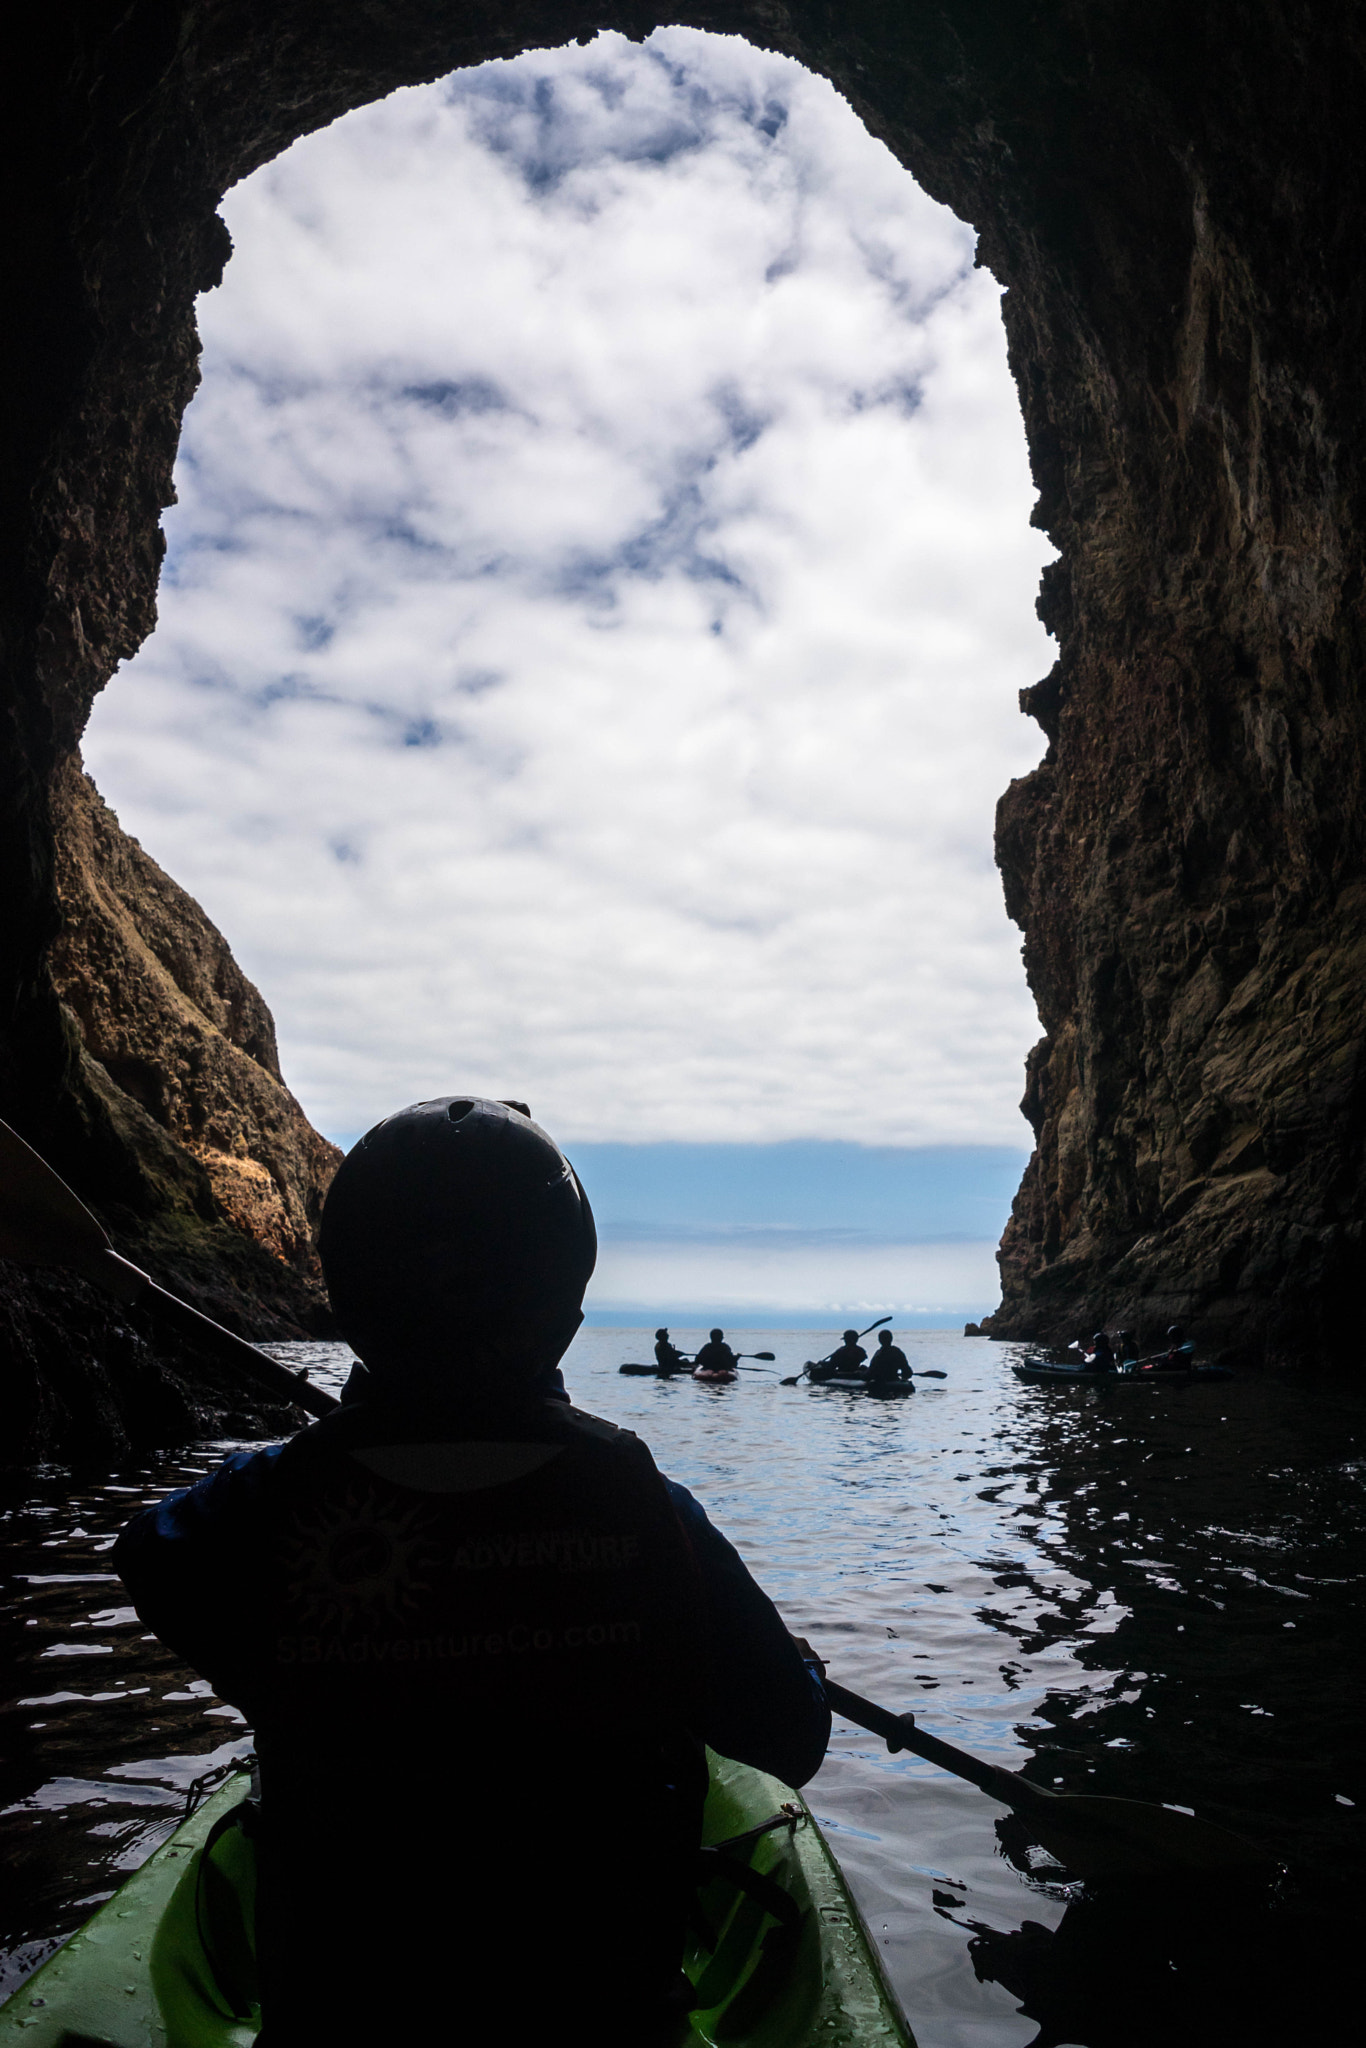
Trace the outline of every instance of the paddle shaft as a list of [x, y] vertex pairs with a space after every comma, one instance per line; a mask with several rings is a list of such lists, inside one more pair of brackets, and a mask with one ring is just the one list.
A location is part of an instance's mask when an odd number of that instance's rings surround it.
[[908, 1749], [978, 1787], [1005, 1805], [1028, 1804], [1047, 1795], [1015, 1777], [917, 1728], [911, 1716], [897, 1714], [867, 1700], [827, 1677], [823, 1687], [831, 1707], [858, 1725], [882, 1737], [892, 1750]]
[[1275, 1863], [1265, 1850], [1220, 1826], [1180, 1810], [1122, 1798], [1054, 1791], [987, 1763], [915, 1727], [913, 1716], [894, 1714], [826, 1678], [823, 1685], [830, 1705], [853, 1722], [883, 1737], [891, 1751], [908, 1749], [1016, 1811], [1034, 1838], [1079, 1876], [1134, 1878], [1176, 1871], [1219, 1873], [1222, 1879], [1255, 1877], [1260, 1884], [1274, 1873]]
[[146, 1273], [116, 1252], [102, 1224], [39, 1153], [5, 1123], [0, 1122], [0, 1255], [23, 1263], [64, 1265], [127, 1305], [145, 1301], [169, 1325], [238, 1367], [244, 1367], [279, 1398], [321, 1417], [339, 1405], [334, 1398], [158, 1285]]
[[165, 1324], [231, 1363], [245, 1368], [282, 1399], [320, 1418], [332, 1412], [339, 1404], [334, 1396], [312, 1385], [302, 1373], [296, 1373], [149, 1279], [137, 1298], [151, 1307]]
[[[870, 1334], [872, 1330], [877, 1329], [894, 1320], [890, 1314], [877, 1320], [874, 1324], [867, 1326], [867, 1328], [857, 1333], [857, 1338], [861, 1338], [863, 1335]], [[813, 1363], [828, 1363], [836, 1355], [832, 1352], [821, 1360]]]

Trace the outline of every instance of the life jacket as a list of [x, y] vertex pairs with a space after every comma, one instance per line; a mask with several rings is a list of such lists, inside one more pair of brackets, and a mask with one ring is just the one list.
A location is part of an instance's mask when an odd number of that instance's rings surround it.
[[547, 2026], [608, 1984], [626, 2030], [676, 1988], [705, 1783], [700, 1746], [690, 1732], [703, 1655], [699, 1582], [683, 1530], [647, 1448], [629, 1433], [550, 1401], [524, 1434], [441, 1443], [415, 1442], [362, 1408], [342, 1411], [299, 1436], [280, 1453], [257, 1561], [262, 1630], [251, 1704], [262, 1768], [260, 1946], [264, 2016], [270, 2045], [372, 2039], [377, 2012], [397, 2038], [443, 2038], [468, 2002], [462, 1976], [514, 1980], [522, 2028]]

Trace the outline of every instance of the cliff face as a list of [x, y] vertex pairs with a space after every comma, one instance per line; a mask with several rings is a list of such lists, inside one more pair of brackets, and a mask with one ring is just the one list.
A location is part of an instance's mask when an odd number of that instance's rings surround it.
[[[1069, 243], [1075, 319], [1007, 306], [1042, 495], [1037, 516], [1063, 548], [1039, 604], [1061, 647], [1054, 674], [1023, 696], [1052, 741], [1045, 766], [1006, 793], [998, 813], [998, 857], [1047, 1035], [1031, 1057], [1025, 1102], [1039, 1141], [1001, 1250], [1004, 1303], [991, 1325], [998, 1334], [1074, 1335], [1104, 1320], [1157, 1330], [1176, 1319], [1231, 1356], [1280, 1362], [1354, 1356], [1366, 1191], [1366, 889], [1363, 885], [1366, 731], [1363, 715], [1361, 274], [1352, 246], [1364, 179], [1350, 105], [1363, 69], [1361, 22], [1342, 11], [1204, 8], [1113, 93], [1128, 119], [1077, 203]], [[1148, 217], [1143, 235], [1121, 233], [1115, 142], [1129, 148], [1141, 112], [1150, 134], [1122, 174]]]
[[[146, 1166], [171, 1143], [200, 1167], [207, 1189], [182, 1169], [176, 1177], [194, 1189], [198, 1211], [211, 1205], [224, 1221], [306, 1284], [321, 1279], [313, 1243], [323, 1195], [342, 1154], [314, 1131], [282, 1081], [271, 1015], [203, 911], [122, 829], [74, 762], [64, 770], [57, 788], [57, 895], [62, 924], [48, 957], [53, 987], [80, 1035], [90, 1080], [124, 1128], [131, 1153]], [[274, 1292], [282, 1304], [290, 1289], [283, 1280]], [[310, 1308], [306, 1287], [300, 1287], [300, 1308]]]
[[[53, 792], [58, 928], [46, 962], [69, 1064], [67, 1106], [94, 1140], [61, 1162], [83, 1194], [91, 1194], [90, 1161], [104, 1165], [96, 1206], [121, 1249], [172, 1290], [245, 1335], [298, 1337], [332, 1327], [313, 1243], [323, 1194], [342, 1155], [315, 1132], [282, 1082], [271, 1015], [198, 905], [125, 835], [74, 758], [56, 776]], [[230, 1370], [159, 1328], [153, 1316], [119, 1307], [71, 1275], [0, 1267], [0, 1467], [57, 1455], [102, 1457], [199, 1433], [244, 1435], [290, 1427], [289, 1411], [236, 1382]]]
[[[1310, 0], [1062, 1], [734, 3], [669, 10], [667, 19], [748, 36], [825, 72], [923, 184], [981, 230], [982, 259], [1009, 288], [1004, 311], [1040, 495], [1037, 517], [1061, 549], [1040, 601], [1060, 660], [1026, 698], [1051, 740], [1047, 762], [1002, 800], [997, 850], [1047, 1035], [1031, 1059], [1026, 1101], [1039, 1139], [1003, 1248], [1003, 1334], [1072, 1334], [1106, 1316], [1152, 1328], [1178, 1316], [1243, 1354], [1293, 1360], [1349, 1341], [1347, 1289], [1360, 1257], [1366, 1111], [1359, 1022], [1363, 929], [1362, 498], [1360, 16]], [[150, 628], [179, 419], [197, 379], [193, 297], [220, 276], [228, 241], [214, 210], [224, 189], [303, 133], [401, 84], [610, 26], [643, 35], [663, 17], [657, 8], [433, 0], [321, 9], [304, 0], [69, 0], [37, 17], [31, 68], [8, 67], [6, 265], [13, 314], [0, 331], [0, 393], [11, 414], [0, 470], [0, 632], [5, 664], [0, 860], [12, 913], [0, 936], [0, 1107], [132, 1241], [167, 1246], [189, 1277], [248, 1315], [301, 1312], [307, 1224], [329, 1161], [286, 1109], [263, 1012], [184, 896], [118, 833], [72, 770], [92, 697]]]

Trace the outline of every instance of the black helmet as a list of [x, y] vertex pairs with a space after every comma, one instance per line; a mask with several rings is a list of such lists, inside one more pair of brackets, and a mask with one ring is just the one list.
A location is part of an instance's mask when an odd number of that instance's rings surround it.
[[662, 1327], [656, 1330], [656, 1340], [667, 1340], [669, 1333], [667, 1327]]
[[890, 1330], [884, 1329], [879, 1332], [878, 1343], [889, 1345], [893, 1342], [893, 1334]]
[[455, 1096], [419, 1103], [388, 1117], [364, 1136], [345, 1159], [328, 1191], [318, 1241], [324, 1276], [342, 1334], [381, 1377], [391, 1368], [439, 1380], [467, 1365], [477, 1379], [491, 1366], [497, 1379], [530, 1382], [549, 1375], [581, 1321], [580, 1302], [597, 1257], [592, 1211], [571, 1166], [548, 1135], [517, 1107], [491, 1100]]
[[1174, 1324], [1168, 1328], [1166, 1335], [1169, 1339], [1175, 1342], [1183, 1341], [1184, 1336], [1183, 1327], [1178, 1324]]
[[718, 1342], [722, 1340], [724, 1336], [723, 1330], [718, 1327], [711, 1330], [709, 1334], [710, 1340], [714, 1342]]
[[857, 1341], [859, 1333], [855, 1330], [850, 1329], [843, 1331], [843, 1341], [847, 1343]]
[[1106, 1341], [1106, 1333], [1102, 1330], [1098, 1330], [1093, 1335], [1092, 1342], [1094, 1347]]

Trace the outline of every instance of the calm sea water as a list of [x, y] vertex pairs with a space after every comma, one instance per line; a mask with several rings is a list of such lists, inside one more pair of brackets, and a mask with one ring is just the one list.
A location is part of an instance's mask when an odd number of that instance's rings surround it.
[[[1190, 1808], [1264, 1843], [1285, 1865], [1277, 1887], [1245, 1897], [1205, 1881], [1092, 1894], [1027, 1853], [984, 1794], [841, 1723], [809, 1796], [861, 1904], [921, 2048], [1009, 2048], [1280, 2039], [1356, 2006], [1356, 1931], [1365, 1891], [1362, 1596], [1366, 1567], [1366, 1398], [1347, 1387], [1254, 1381], [1150, 1388], [1050, 1389], [1022, 1387], [1007, 1370], [1016, 1347], [925, 1331], [899, 1339], [915, 1367], [948, 1373], [900, 1403], [779, 1382], [828, 1346], [817, 1333], [745, 1332], [746, 1347], [776, 1351], [778, 1365], [721, 1388], [620, 1377], [622, 1358], [649, 1356], [644, 1332], [583, 1331], [565, 1365], [579, 1404], [635, 1428], [738, 1546], [795, 1631], [809, 1636], [840, 1680], [965, 1748], [1059, 1788], [1108, 1792]], [[114, 1533], [137, 1506], [209, 1469], [229, 1446], [217, 1444], [108, 1474], [43, 1470], [9, 1493], [3, 1519], [3, 1893], [0, 1908], [4, 1990], [21, 1980], [172, 1828], [193, 1778], [250, 1746], [239, 1716], [143, 1632], [107, 1562]], [[274, 1347], [335, 1385], [346, 1356], [338, 1346]]]

